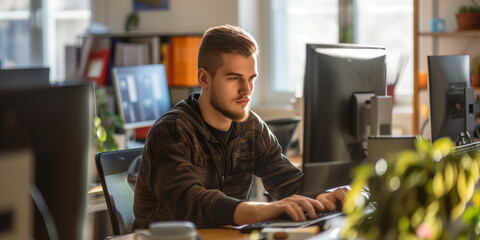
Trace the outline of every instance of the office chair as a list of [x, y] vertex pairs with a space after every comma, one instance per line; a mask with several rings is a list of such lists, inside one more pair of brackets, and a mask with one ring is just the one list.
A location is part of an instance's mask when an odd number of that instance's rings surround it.
[[283, 118], [281, 118], [269, 120], [265, 121], [272, 133], [276, 136], [279, 143], [282, 148], [282, 153], [286, 155], [286, 153], [290, 147], [292, 138], [294, 133], [301, 118], [297, 116], [293, 117]]
[[138, 173], [138, 168], [142, 153], [143, 148], [136, 148], [134, 149], [130, 149], [106, 152], [100, 152], [96, 154], [96, 165], [102, 186], [111, 222], [114, 235], [122, 235], [132, 232], [132, 225], [134, 220], [133, 207], [135, 179]]

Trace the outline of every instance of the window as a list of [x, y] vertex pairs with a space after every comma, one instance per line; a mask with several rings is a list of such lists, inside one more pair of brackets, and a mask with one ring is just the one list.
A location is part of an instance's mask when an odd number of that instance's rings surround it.
[[338, 0], [271, 0], [272, 34], [272, 54], [271, 58], [272, 62], [272, 79], [270, 87], [274, 93], [288, 93], [298, 96], [303, 95], [303, 85], [305, 66], [306, 43], [338, 43]]
[[62, 81], [65, 77], [65, 45], [74, 45], [78, 35], [85, 31], [90, 22], [90, 17], [91, 13], [89, 0], [47, 0], [41, 1], [19, 0], [2, 0], [0, 6], [0, 59], [4, 66], [20, 66], [43, 65], [50, 67], [50, 77], [52, 81]]
[[2, 65], [7, 66], [16, 64], [21, 65], [33, 65], [32, 60], [30, 44], [31, 39], [30, 36], [30, 27], [29, 23], [30, 17], [30, 1], [26, 0], [21, 1], [12, 0], [8, 1], [1, 1], [0, 8], [0, 60]]
[[[403, 69], [399, 69], [404, 59], [408, 60], [401, 74], [395, 89], [397, 97], [408, 96], [402, 100], [411, 102], [413, 91], [413, 0], [356, 0], [356, 20], [354, 24], [356, 30], [355, 35], [355, 42], [360, 44], [377, 45], [384, 46], [387, 51], [387, 84], [392, 84], [395, 80], [397, 74]], [[402, 98], [395, 98], [401, 100]]]
[[65, 45], [76, 45], [77, 36], [84, 32], [87, 28], [90, 22], [90, 17], [91, 13], [90, 8], [90, 0], [50, 0], [53, 5], [50, 11], [51, 17], [49, 21], [49, 31], [48, 35], [50, 38], [48, 42], [48, 47], [49, 51], [53, 51], [53, 53], [49, 55], [49, 61], [51, 68], [51, 74], [54, 74], [51, 79], [55, 81], [62, 81], [65, 77]]
[[353, 18], [342, 16], [342, 19], [353, 19], [353, 24], [354, 32], [353, 42], [360, 44], [385, 46], [388, 52], [387, 68], [388, 73], [387, 82], [393, 82], [401, 57], [409, 59], [405, 69], [396, 87], [396, 95], [408, 95], [407, 101], [411, 101], [411, 95], [413, 91], [413, 58], [413, 0], [354, 0], [352, 6], [338, 0], [270, 0], [271, 30], [271, 62], [272, 74], [270, 86], [266, 93], [270, 96], [276, 95], [285, 96], [302, 96], [305, 65], [305, 43], [339, 43], [339, 13], [349, 13], [353, 8]]

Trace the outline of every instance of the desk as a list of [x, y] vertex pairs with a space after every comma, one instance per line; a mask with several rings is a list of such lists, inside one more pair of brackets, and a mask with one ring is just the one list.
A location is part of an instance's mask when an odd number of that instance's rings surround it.
[[[214, 228], [209, 228], [205, 229], [197, 229], [197, 231], [202, 238], [202, 240], [249, 240], [250, 238], [250, 234], [244, 234], [239, 231], [234, 229]], [[118, 237], [114, 238], [114, 240], [133, 240], [134, 238], [133, 239], [134, 234], [128, 234]], [[137, 239], [142, 240], [149, 240], [145, 237], [140, 237]]]
[[[234, 229], [218, 228], [209, 228], [205, 229], [197, 229], [197, 231], [203, 240], [252, 240], [249, 233], [242, 233], [239, 231]], [[330, 223], [332, 227], [329, 229], [311, 238], [317, 240], [327, 240], [340, 239], [340, 229], [343, 222], [343, 217], [334, 219]], [[134, 233], [112, 238], [115, 240], [134, 240]], [[147, 238], [139, 235], [138, 240], [150, 240]]]
[[[214, 239], [212, 240], [229, 239], [235, 240], [238, 239], [250, 239], [250, 235], [241, 233], [237, 230], [230, 229], [216, 228], [212, 228], [210, 229], [198, 229], [199, 235], [205, 240]], [[90, 199], [88, 207], [88, 213], [94, 213], [98, 212], [103, 211], [104, 215], [107, 209], [101, 185], [97, 186], [89, 190], [89, 197]], [[106, 214], [107, 219], [103, 219], [99, 220], [96, 227], [92, 226], [93, 229], [97, 228], [101, 228], [101, 226], [106, 226], [109, 228], [107, 230], [93, 235], [98, 236], [96, 235], [105, 237], [107, 233], [112, 234], [108, 217]], [[302, 164], [302, 155], [292, 155], [287, 158], [297, 167], [301, 168]], [[263, 196], [264, 189], [261, 180], [257, 179], [258, 183], [255, 183], [258, 187], [256, 192], [258, 197]], [[133, 239], [133, 234], [130, 234], [114, 239], [125, 240]], [[102, 239], [104, 238], [97, 237], [94, 239]], [[262, 199], [253, 199], [256, 200], [264, 200]]]

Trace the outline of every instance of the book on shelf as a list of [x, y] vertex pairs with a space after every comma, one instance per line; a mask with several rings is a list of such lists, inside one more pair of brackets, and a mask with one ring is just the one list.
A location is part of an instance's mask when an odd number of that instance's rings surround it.
[[131, 38], [131, 43], [144, 43], [148, 45], [148, 56], [150, 64], [158, 64], [161, 62], [160, 59], [160, 38], [155, 36], [151, 36], [153, 37], [139, 37]]
[[114, 66], [127, 66], [142, 65], [146, 65], [151, 63], [149, 57], [149, 48], [148, 44], [144, 43], [131, 43], [119, 42], [115, 44], [114, 62]]
[[[98, 67], [101, 62], [99, 61], [95, 61], [96, 65], [92, 66], [88, 65], [91, 63], [92, 56], [97, 59], [102, 58], [99, 56], [104, 56], [105, 52], [110, 49], [110, 41], [107, 39], [100, 39], [87, 37], [83, 39], [83, 40], [77, 54], [76, 58], [78, 62], [74, 64], [76, 69], [71, 69], [71, 73], [66, 76], [70, 77], [73, 76], [73, 79], [81, 77], [87, 77], [88, 70], [89, 67]], [[106, 67], [108, 67], [110, 60], [108, 59]], [[108, 78], [108, 68], [106, 75]], [[69, 58], [74, 56], [70, 55]], [[95, 68], [90, 69], [92, 70], [92, 72]], [[72, 72], [75, 71], [75, 73]], [[90, 73], [93, 74], [93, 72]]]
[[79, 76], [84, 76], [85, 70], [86, 69], [89, 57], [93, 42], [93, 38], [85, 38], [83, 42], [82, 43], [80, 54], [80, 59], [78, 65], [78, 71], [76, 75]]
[[201, 41], [201, 37], [197, 36], [176, 36], [171, 38], [172, 56], [171, 54], [173, 66], [172, 83], [173, 86], [198, 86], [197, 75], [197, 64], [198, 52]]
[[99, 85], [99, 86], [103, 86], [108, 84], [108, 79], [107, 75], [110, 53], [110, 49], [104, 49], [102, 50], [94, 51], [90, 53], [86, 66], [85, 71], [83, 76]]

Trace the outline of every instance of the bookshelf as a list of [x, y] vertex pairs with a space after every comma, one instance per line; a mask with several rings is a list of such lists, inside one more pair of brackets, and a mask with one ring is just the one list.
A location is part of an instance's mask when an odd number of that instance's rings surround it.
[[[167, 77], [170, 86], [196, 87], [196, 79], [192, 80], [190, 79], [197, 76], [191, 72], [196, 70], [196, 65], [198, 49], [202, 34], [198, 33], [171, 34], [167, 33], [144, 33], [104, 33], [79, 35], [80, 42], [78, 61], [75, 66], [77, 77], [85, 77], [89, 71], [88, 67], [91, 59], [91, 56], [103, 51], [105, 57], [105, 50], [109, 53], [107, 63], [107, 77], [106, 84], [98, 84], [101, 85], [111, 85], [111, 68], [117, 66], [143, 65], [146, 64], [164, 64], [167, 70]], [[184, 74], [186, 78], [180, 79], [176, 76]]]
[[[428, 113], [429, 97], [427, 85], [425, 80], [427, 78], [427, 55], [440, 55], [469, 54], [471, 57], [480, 55], [479, 42], [480, 44], [480, 29], [476, 30], [460, 31], [456, 30], [456, 22], [452, 20], [457, 9], [457, 4], [467, 4], [467, 1], [458, 2], [450, 0], [430, 0], [426, 1], [420, 0], [414, 0], [414, 20], [413, 24], [414, 32], [414, 64], [413, 68], [414, 72], [413, 101], [413, 128], [414, 134], [428, 135], [430, 131], [421, 131], [428, 127], [428, 116], [424, 116]], [[429, 22], [431, 18], [445, 18], [450, 27], [444, 32], [433, 32], [429, 31]]]
[[[172, 106], [193, 92], [200, 90], [197, 80], [197, 63], [198, 49], [201, 41], [202, 33], [187, 33], [179, 34], [144, 32], [135, 32], [133, 33], [109, 33], [87, 34], [78, 36], [79, 42], [77, 49], [78, 58], [76, 62], [71, 62], [67, 68], [74, 69], [75, 74], [75, 78], [86, 78], [97, 83], [98, 87], [112, 88], [112, 68], [118, 66], [125, 66], [155, 64], [163, 64], [165, 67], [171, 102]], [[136, 128], [135, 135], [137, 139], [143, 139], [145, 138], [149, 128]], [[118, 107], [114, 103], [111, 107], [112, 112], [117, 112]], [[113, 91], [109, 91], [111, 95], [110, 98], [114, 98]]]

